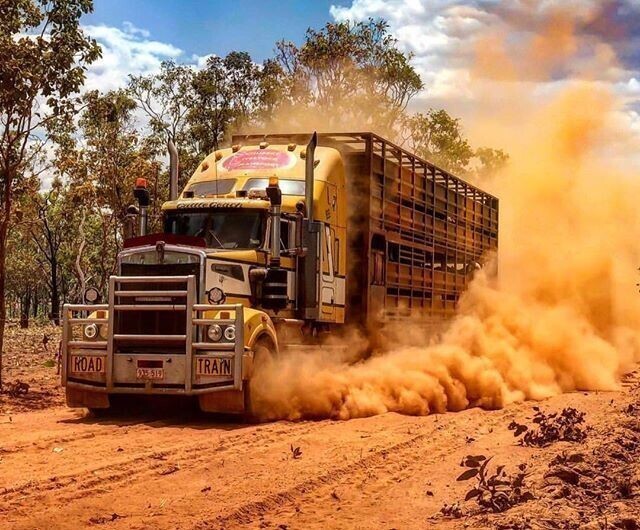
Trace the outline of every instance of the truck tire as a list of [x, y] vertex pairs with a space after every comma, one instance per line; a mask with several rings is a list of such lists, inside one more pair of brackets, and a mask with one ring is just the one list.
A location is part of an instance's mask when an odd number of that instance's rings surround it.
[[253, 369], [249, 379], [244, 382], [244, 420], [251, 423], [256, 423], [260, 421], [255, 405], [252, 399], [251, 384], [251, 380], [256, 372], [266, 365], [272, 362], [277, 352], [273, 342], [268, 336], [264, 336], [258, 339], [254, 347], [254, 354]]
[[88, 407], [88, 412], [89, 410], [90, 415], [96, 418], [102, 418], [106, 417], [110, 414], [112, 409], [110, 407], [108, 408], [102, 408]]

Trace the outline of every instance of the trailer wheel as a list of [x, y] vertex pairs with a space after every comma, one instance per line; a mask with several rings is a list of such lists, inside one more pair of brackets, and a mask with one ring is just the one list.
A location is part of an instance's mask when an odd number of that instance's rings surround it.
[[259, 421], [255, 404], [252, 398], [251, 385], [251, 380], [256, 372], [267, 365], [272, 362], [277, 352], [273, 342], [268, 336], [264, 336], [258, 339], [254, 347], [254, 357], [252, 373], [249, 379], [244, 382], [244, 415], [245, 421], [255, 423]]

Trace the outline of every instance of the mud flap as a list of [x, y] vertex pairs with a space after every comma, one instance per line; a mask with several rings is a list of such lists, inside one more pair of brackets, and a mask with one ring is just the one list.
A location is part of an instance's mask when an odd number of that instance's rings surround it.
[[66, 387], [66, 402], [68, 407], [75, 408], [83, 408], [81, 407], [100, 409], [106, 409], [110, 407], [110, 403], [108, 394], [100, 392], [95, 392], [77, 389], [76, 388]]
[[233, 390], [214, 392], [208, 394], [199, 395], [199, 407], [203, 412], [224, 413], [239, 414], [244, 412], [244, 395], [243, 391]]

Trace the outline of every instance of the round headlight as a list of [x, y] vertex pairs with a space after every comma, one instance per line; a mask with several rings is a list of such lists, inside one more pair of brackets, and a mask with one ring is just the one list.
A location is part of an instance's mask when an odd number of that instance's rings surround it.
[[85, 303], [90, 304], [94, 304], [99, 302], [100, 298], [100, 292], [94, 287], [90, 287], [85, 290], [84, 295], [84, 299]]
[[89, 324], [84, 327], [84, 334], [87, 339], [91, 340], [95, 339], [98, 334], [98, 327], [94, 324]]
[[210, 303], [215, 304], [221, 304], [226, 300], [226, 296], [222, 289], [218, 288], [219, 287], [214, 287], [208, 291], [208, 299]]
[[236, 330], [234, 325], [229, 325], [231, 326], [226, 327], [224, 331], [224, 336], [227, 341], [234, 341], [236, 336]]
[[222, 337], [222, 329], [219, 325], [215, 324], [208, 328], [208, 336], [210, 340], [214, 342], [218, 342]]

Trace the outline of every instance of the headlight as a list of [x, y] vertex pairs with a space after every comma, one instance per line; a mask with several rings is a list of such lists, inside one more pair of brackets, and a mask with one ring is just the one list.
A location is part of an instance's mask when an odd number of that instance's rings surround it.
[[215, 324], [208, 328], [208, 332], [207, 333], [210, 340], [214, 342], [219, 342], [222, 337], [222, 329], [219, 325]]
[[92, 340], [96, 338], [98, 334], [98, 327], [94, 324], [89, 324], [84, 327], [84, 334], [87, 339]]
[[85, 303], [90, 304], [94, 304], [99, 302], [100, 298], [100, 292], [94, 287], [90, 287], [85, 290], [84, 295], [84, 299]]
[[226, 340], [231, 342], [235, 341], [236, 333], [235, 326], [233, 325], [229, 325], [231, 326], [226, 327], [224, 331], [224, 336]]
[[210, 303], [215, 304], [220, 304], [225, 302], [226, 296], [222, 289], [218, 288], [219, 287], [214, 287], [208, 291], [208, 299]]

